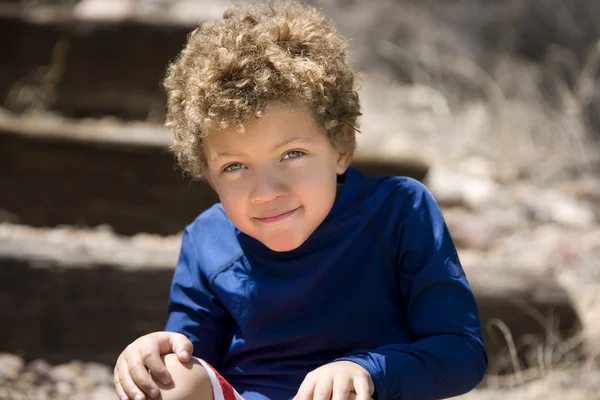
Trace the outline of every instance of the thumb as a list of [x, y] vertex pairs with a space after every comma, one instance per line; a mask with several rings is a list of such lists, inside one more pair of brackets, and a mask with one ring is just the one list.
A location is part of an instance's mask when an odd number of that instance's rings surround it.
[[182, 362], [188, 362], [191, 358], [193, 351], [193, 345], [189, 339], [185, 335], [178, 334], [171, 337], [171, 343], [173, 351], [175, 352], [178, 358]]

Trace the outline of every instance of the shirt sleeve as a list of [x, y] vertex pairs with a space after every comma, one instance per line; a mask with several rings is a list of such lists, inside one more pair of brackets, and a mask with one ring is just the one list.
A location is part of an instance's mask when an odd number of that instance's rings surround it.
[[228, 315], [224, 308], [213, 292], [209, 284], [207, 276], [203, 273], [198, 262], [198, 252], [186, 228], [183, 235], [179, 258], [172, 281], [168, 305], [168, 319], [165, 327], [166, 331], [182, 333], [190, 339], [194, 346], [193, 355], [203, 359], [217, 369], [221, 353], [228, 319]]
[[488, 361], [483, 342], [477, 306], [440, 210], [431, 193], [419, 181], [412, 181], [405, 197], [400, 199], [400, 214], [397, 239], [399, 248], [397, 263], [399, 283], [404, 299], [408, 326], [416, 340], [411, 344], [391, 344], [380, 348], [354, 351], [342, 359], [358, 363], [370, 373], [375, 387], [375, 395], [380, 400], [394, 399], [419, 400], [448, 398], [468, 392], [480, 383], [485, 373]]

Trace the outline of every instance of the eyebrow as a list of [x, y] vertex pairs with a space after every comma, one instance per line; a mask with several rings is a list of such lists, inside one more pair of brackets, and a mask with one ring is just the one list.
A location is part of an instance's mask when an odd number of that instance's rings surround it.
[[[293, 136], [289, 138], [274, 146], [271, 150], [272, 151], [290, 144], [296, 142], [314, 142], [314, 139], [303, 135], [299, 135], [297, 136]], [[211, 158], [213, 162], [219, 158], [226, 157], [236, 157], [236, 155], [226, 151], [221, 152], [213, 152]]]

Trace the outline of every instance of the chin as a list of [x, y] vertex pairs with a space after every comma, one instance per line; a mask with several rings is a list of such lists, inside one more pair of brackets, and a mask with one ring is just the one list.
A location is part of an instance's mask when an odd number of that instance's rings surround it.
[[303, 244], [305, 240], [300, 240], [300, 238], [276, 238], [278, 239], [264, 241], [263, 244], [273, 251], [278, 252], [285, 252], [294, 250], [298, 248]]

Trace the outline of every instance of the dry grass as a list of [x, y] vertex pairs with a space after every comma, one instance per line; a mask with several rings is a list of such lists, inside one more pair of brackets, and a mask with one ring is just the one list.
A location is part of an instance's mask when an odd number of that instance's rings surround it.
[[504, 358], [497, 360], [498, 364], [491, 367], [504, 370], [504, 374], [488, 373], [484, 381], [476, 391], [459, 397], [464, 400], [483, 400], [503, 398], [531, 400], [532, 399], [558, 399], [587, 400], [600, 398], [600, 358], [590, 356], [594, 352], [586, 346], [584, 332], [579, 332], [566, 339], [561, 338], [557, 333], [556, 322], [551, 315], [547, 316], [540, 315], [534, 310], [526, 310], [545, 327], [546, 334], [543, 340], [532, 335], [514, 339], [509, 328], [500, 320], [491, 320], [486, 328], [497, 330], [501, 339], [507, 343], [508, 350]]
[[[470, 0], [458, 2], [381, 0], [375, 8], [362, 3], [339, 0], [317, 1], [339, 21], [341, 29], [352, 38], [355, 49], [354, 62], [363, 72], [363, 101], [371, 115], [364, 118], [363, 131], [371, 135], [370, 126], [379, 127], [372, 120], [387, 120], [387, 129], [403, 130], [407, 137], [397, 140], [414, 141], [416, 149], [429, 140], [431, 147], [445, 150], [439, 156], [450, 162], [476, 152], [501, 162], [514, 163], [532, 179], [542, 183], [566, 172], [590, 172], [600, 164], [598, 146], [592, 147], [596, 134], [600, 132], [600, 85], [597, 81], [600, 71], [600, 27], [587, 21], [590, 16], [600, 15], [600, 2], [578, 0], [570, 3], [553, 1], [554, 7], [548, 7], [548, 1], [516, 0], [502, 3]], [[406, 99], [392, 99], [393, 87], [425, 87], [446, 105], [446, 113], [435, 113], [435, 106], [431, 101], [429, 107], [434, 110], [430, 115], [407, 113]], [[413, 120], [424, 118], [430, 121], [418, 123]], [[388, 104], [377, 100], [383, 94]], [[369, 103], [377, 103], [377, 107], [369, 107]]]

